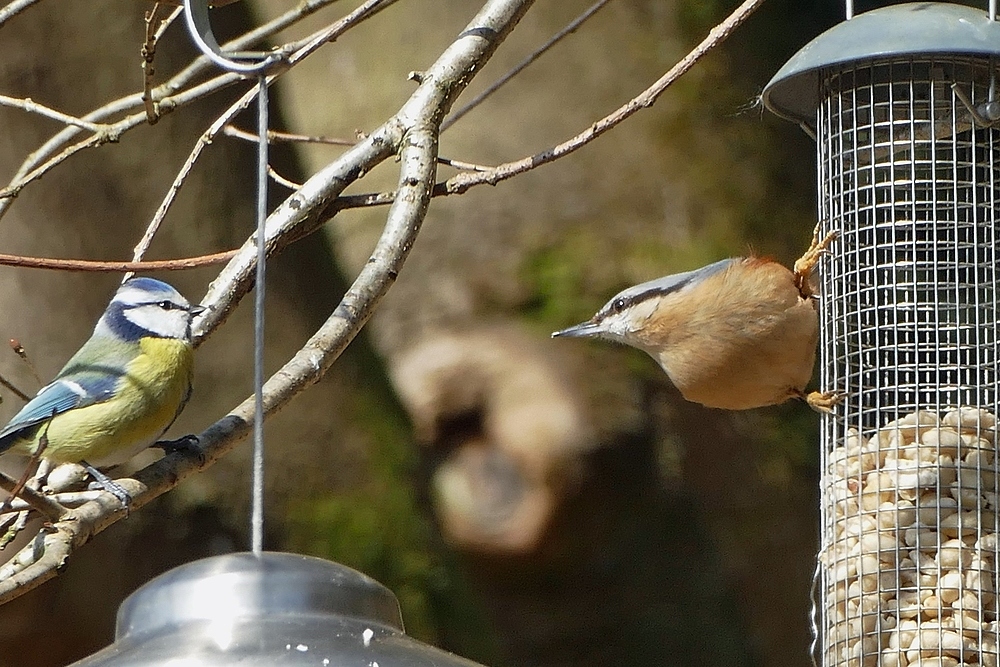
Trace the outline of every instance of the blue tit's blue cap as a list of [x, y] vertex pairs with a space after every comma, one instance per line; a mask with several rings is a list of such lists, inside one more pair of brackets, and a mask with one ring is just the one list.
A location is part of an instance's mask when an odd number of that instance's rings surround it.
[[177, 290], [167, 283], [159, 280], [147, 277], [134, 277], [125, 282], [119, 289], [128, 288], [153, 294], [161, 294], [164, 296], [171, 296], [177, 294]]

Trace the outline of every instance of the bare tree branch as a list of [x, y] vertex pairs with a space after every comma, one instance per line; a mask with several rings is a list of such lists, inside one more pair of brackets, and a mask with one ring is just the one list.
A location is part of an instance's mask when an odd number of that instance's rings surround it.
[[2, 95], [0, 95], [0, 106], [4, 106], [21, 109], [30, 113], [35, 113], [69, 125], [93, 132], [99, 132], [104, 129], [101, 125], [74, 117], [33, 101], [29, 98], [20, 99]]
[[[22, 189], [81, 150], [116, 141], [126, 132], [146, 122], [146, 93], [140, 92], [116, 100], [84, 116], [81, 120], [88, 122], [97, 122], [134, 109], [142, 109], [141, 113], [132, 114], [114, 123], [102, 125], [102, 132], [67, 146], [82, 130], [72, 125], [60, 131], [27, 157], [6, 187], [0, 190], [0, 218], [4, 215]], [[244, 80], [241, 75], [230, 73], [219, 74], [202, 83], [184, 89], [198, 76], [214, 67], [206, 57], [200, 56], [168, 81], [149, 92], [149, 99], [156, 107], [158, 115], [162, 115]], [[285, 45], [279, 50], [285, 53], [294, 53], [298, 60], [310, 54], [324, 44], [333, 41], [347, 30], [395, 3], [398, 0], [370, 0], [344, 18], [303, 39]], [[226, 44], [225, 49], [240, 50], [252, 46], [336, 0], [311, 0], [305, 2], [262, 27]]]
[[[743, 22], [764, 0], [747, 0], [694, 50], [642, 94], [576, 136], [544, 152], [513, 162], [455, 176], [435, 184], [440, 127], [452, 104], [531, 5], [534, 0], [487, 0], [481, 12], [423, 75], [415, 92], [394, 116], [311, 177], [269, 216], [264, 232], [269, 257], [315, 229], [341, 209], [351, 206], [391, 203], [385, 226], [370, 258], [330, 317], [299, 351], [264, 384], [265, 415], [270, 416], [308, 386], [319, 380], [361, 329], [396, 278], [416, 238], [432, 196], [460, 193], [483, 183], [494, 184], [569, 154], [654, 102], [663, 91]], [[0, 569], [0, 603], [13, 599], [56, 575], [71, 553], [125, 514], [115, 497], [102, 493], [74, 509], [62, 508], [63, 516]], [[175, 452], [135, 474], [134, 478], [117, 480], [133, 497], [132, 509], [137, 510], [190, 475], [213, 464], [249, 435], [254, 403], [251, 396], [200, 434], [201, 449], [197, 452]], [[202, 304], [209, 308], [193, 323], [197, 345], [222, 324], [251, 285], [256, 261], [255, 238], [249, 238], [209, 287]], [[142, 123], [146, 113], [138, 113], [102, 127], [100, 132], [75, 144], [68, 144], [82, 129], [74, 124], [64, 129], [26, 160], [7, 192], [24, 187], [26, 176], [50, 168], [51, 155], [79, 150]], [[221, 75], [180, 90], [208, 66], [197, 61], [152, 93], [163, 113], [242, 79], [234, 75]], [[344, 189], [393, 155], [399, 157], [400, 172], [395, 192], [342, 196]], [[328, 27], [297, 43], [288, 60], [299, 61], [338, 33]], [[140, 96], [135, 94], [82, 117], [93, 123], [142, 105]], [[252, 89], [220, 116], [202, 138], [213, 138], [254, 95]], [[370, 0], [360, 6], [371, 14], [396, 0]], [[0, 200], [0, 215], [11, 202]], [[201, 149], [196, 147], [189, 162], [193, 163]], [[329, 3], [317, 0], [310, 6]]]
[[464, 172], [448, 179], [436, 189], [435, 194], [447, 195], [463, 193], [473, 186], [485, 184], [493, 185], [540, 166], [564, 157], [589, 143], [631, 116], [638, 111], [652, 106], [658, 98], [672, 83], [689, 70], [706, 54], [723, 41], [761, 5], [764, 0], [745, 0], [727, 19], [711, 30], [704, 40], [650, 87], [611, 114], [597, 121], [581, 133], [545, 151], [480, 172]]
[[[427, 209], [435, 177], [439, 126], [452, 103], [517, 23], [534, 0], [489, 0], [469, 25], [426, 73], [422, 83], [397, 114], [371, 135], [311, 178], [270, 216], [266, 230], [269, 254], [301, 235], [343, 188], [376, 164], [397, 153], [401, 157], [398, 193], [387, 215], [386, 225], [369, 261], [334, 312], [302, 349], [264, 384], [265, 414], [272, 415], [305, 387], [319, 380], [359, 331], [398, 274], [412, 246]], [[73, 551], [123, 516], [122, 506], [108, 493], [69, 511], [47, 533], [42, 533], [0, 570], [0, 603], [13, 599], [56, 575]], [[116, 480], [133, 496], [132, 508], [136, 510], [195, 472], [212, 464], [248, 435], [253, 408], [252, 397], [200, 434], [201, 453], [176, 452], [138, 472], [133, 479]], [[211, 308], [195, 325], [199, 341], [219, 325], [249, 287], [255, 260], [254, 242], [251, 238], [211, 286], [202, 304]]]
[[32, 257], [0, 253], [0, 265], [9, 266], [67, 271], [92, 272], [122, 272], [172, 270], [184, 270], [199, 267], [219, 264], [229, 261], [236, 253], [235, 249], [212, 254], [179, 259], [147, 261], [105, 261]]
[[[345, 139], [316, 136], [303, 135], [273, 130], [268, 130], [267, 135], [268, 144], [289, 143], [312, 143], [345, 146], [352, 146], [357, 143], [357, 139]], [[247, 141], [254, 142], [259, 141], [259, 137], [254, 133], [246, 131], [232, 125], [227, 125], [224, 129], [224, 134]]]
[[[26, 485], [19, 490], [19, 497], [32, 508], [40, 512], [49, 520], [56, 521], [66, 516], [67, 510], [53, 499], [40, 493], [30, 486]], [[14, 491], [17, 484], [16, 480], [12, 479], [6, 475], [0, 473], [0, 489], [9, 492]]]
[[[746, 0], [726, 19], [712, 30], [706, 38], [652, 85], [612, 113], [597, 121], [588, 128], [569, 139], [547, 150], [513, 161], [490, 167], [471, 165], [468, 173], [461, 173], [435, 185], [432, 197], [460, 194], [475, 186], [486, 184], [493, 185], [564, 157], [589, 143], [642, 109], [652, 106], [662, 93], [712, 49], [722, 42], [760, 6], [764, 0]], [[325, 222], [344, 209], [388, 205], [395, 199], [396, 193], [392, 191], [339, 196], [320, 222]]]
[[441, 130], [443, 132], [484, 101], [563, 39], [574, 32], [585, 22], [607, 4], [611, 0], [597, 0], [597, 1], [546, 42], [499, 79], [467, 103], [453, 113], [442, 123]]

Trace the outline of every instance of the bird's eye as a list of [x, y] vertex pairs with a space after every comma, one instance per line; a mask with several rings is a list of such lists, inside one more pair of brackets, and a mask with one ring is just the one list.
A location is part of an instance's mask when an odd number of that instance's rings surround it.
[[176, 307], [172, 302], [164, 300], [156, 304], [161, 308], [165, 310], [170, 310]]
[[616, 314], [621, 312], [625, 309], [626, 303], [625, 298], [621, 297], [614, 300], [611, 305], [611, 311]]

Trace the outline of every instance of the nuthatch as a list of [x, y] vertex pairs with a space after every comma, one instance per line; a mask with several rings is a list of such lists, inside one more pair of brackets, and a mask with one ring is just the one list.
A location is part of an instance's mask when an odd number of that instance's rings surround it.
[[616, 295], [588, 321], [551, 334], [555, 337], [599, 337], [621, 342], [648, 352], [660, 364], [685, 399], [710, 407], [739, 410], [782, 403], [791, 398], [803, 398], [816, 410], [829, 412], [839, 399], [837, 393], [804, 392], [812, 376], [818, 337], [818, 316], [809, 277], [835, 233], [820, 240], [817, 226], [811, 246], [795, 264], [793, 272], [773, 260], [753, 257], [729, 258], [689, 272], [666, 276], [627, 289]]

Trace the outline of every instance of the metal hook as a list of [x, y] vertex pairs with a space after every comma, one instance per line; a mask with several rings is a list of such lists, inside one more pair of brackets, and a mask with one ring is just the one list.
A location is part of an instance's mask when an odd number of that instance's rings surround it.
[[217, 41], [212, 31], [209, 17], [207, 0], [183, 0], [185, 11], [185, 19], [188, 30], [198, 49], [218, 66], [229, 71], [246, 74], [259, 74], [264, 72], [274, 64], [283, 59], [283, 55], [278, 53], [262, 54], [229, 54], [238, 57], [264, 57], [259, 62], [240, 62], [226, 56]]

